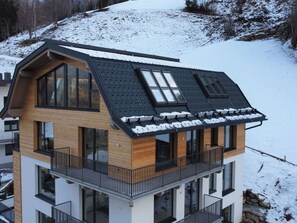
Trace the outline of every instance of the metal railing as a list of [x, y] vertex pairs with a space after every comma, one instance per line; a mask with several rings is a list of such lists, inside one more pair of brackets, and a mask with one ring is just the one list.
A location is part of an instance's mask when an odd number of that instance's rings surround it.
[[74, 217], [73, 217], [71, 212], [72, 208], [71, 201], [67, 201], [69, 202], [62, 203], [52, 207], [52, 217], [55, 221], [55, 223], [84, 223], [84, 221], [79, 220]]
[[223, 163], [223, 150], [221, 147], [217, 147], [211, 150], [171, 160], [164, 163], [160, 163], [132, 170], [105, 163], [71, 155], [69, 147], [53, 151], [51, 161], [51, 168], [52, 174], [62, 177], [70, 178], [79, 183], [81, 182], [90, 184], [94, 187], [101, 188], [117, 193], [125, 197], [134, 198], [153, 190], [172, 184], [177, 183], [191, 177], [207, 175], [212, 170], [222, 167]]
[[14, 209], [9, 207], [8, 207], [2, 203], [0, 201], [0, 215], [5, 218], [8, 222], [13, 223], [14, 223]]
[[190, 215], [186, 216], [183, 220], [176, 222], [179, 223], [201, 223], [199, 222], [208, 223], [221, 222], [222, 217], [221, 212], [222, 214], [222, 199], [208, 195], [204, 195], [204, 208], [195, 212]]
[[15, 133], [18, 133], [18, 131], [9, 131], [5, 132], [0, 132], [0, 144], [3, 144], [14, 143]]

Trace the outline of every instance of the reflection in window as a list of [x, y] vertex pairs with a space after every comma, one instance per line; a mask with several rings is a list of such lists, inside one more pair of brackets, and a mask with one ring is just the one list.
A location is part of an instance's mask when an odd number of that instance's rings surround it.
[[232, 222], [232, 206], [234, 205], [230, 205], [228, 206], [225, 208], [224, 208], [222, 212], [223, 212], [223, 223], [228, 223]]
[[233, 170], [234, 162], [232, 162], [224, 165], [223, 176], [223, 195], [225, 195], [233, 191], [233, 180], [234, 182], [233, 175]]
[[55, 200], [55, 180], [51, 174], [50, 175], [49, 169], [44, 168], [42, 167], [38, 167], [38, 194], [43, 196], [51, 200]]
[[175, 164], [175, 160], [174, 159], [176, 155], [176, 134], [163, 134], [161, 135], [156, 135], [156, 159], [157, 167], [161, 169], [168, 167], [172, 167], [173, 164]]
[[236, 145], [235, 146], [236, 134], [236, 126], [232, 125], [229, 125], [225, 126], [225, 141], [224, 145], [225, 147], [225, 151], [226, 151], [230, 150], [235, 149]]
[[38, 223], [55, 223], [54, 219], [48, 216], [43, 213], [38, 211], [38, 221], [39, 219]]
[[54, 149], [54, 140], [53, 123], [51, 122], [37, 122], [38, 124], [38, 149], [41, 150], [50, 151]]
[[50, 72], [46, 75], [37, 80], [38, 94], [38, 106], [54, 107], [63, 108], [78, 108], [90, 110], [99, 110], [99, 92], [96, 83], [93, 78], [91, 74], [87, 72], [69, 65], [63, 65]]
[[4, 130], [5, 132], [10, 131], [17, 131], [19, 128], [19, 121], [17, 120], [10, 120], [8, 121], [4, 121]]
[[199, 209], [199, 180], [196, 181], [185, 183], [185, 216], [192, 214]]
[[170, 190], [165, 191], [154, 196], [154, 222], [158, 223], [159, 222], [165, 222], [168, 218], [168, 220], [172, 219], [173, 221], [173, 189], [168, 189]]

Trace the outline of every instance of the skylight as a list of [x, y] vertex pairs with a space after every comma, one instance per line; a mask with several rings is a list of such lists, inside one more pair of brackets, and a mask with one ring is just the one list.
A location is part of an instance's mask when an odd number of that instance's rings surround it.
[[148, 70], [140, 70], [139, 74], [140, 73], [143, 80], [148, 88], [150, 94], [153, 98], [155, 103], [160, 105], [162, 104], [166, 105], [167, 104], [182, 104], [186, 103], [186, 101], [169, 71], [162, 71], [158, 70], [154, 71]]
[[228, 95], [222, 84], [219, 79], [219, 78], [213, 75], [207, 75], [203, 74], [203, 75], [194, 74], [194, 76], [200, 86], [206, 95], [206, 96], [211, 97], [228, 97]]

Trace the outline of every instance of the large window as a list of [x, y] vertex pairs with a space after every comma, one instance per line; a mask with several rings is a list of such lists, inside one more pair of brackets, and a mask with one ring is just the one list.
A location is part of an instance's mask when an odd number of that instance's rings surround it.
[[109, 221], [109, 198], [106, 194], [91, 190], [92, 189], [84, 189], [83, 192], [83, 220], [88, 223], [94, 223], [98, 222], [103, 223], [108, 223]]
[[37, 122], [38, 132], [38, 150], [48, 151], [48, 152], [54, 149], [54, 138], [53, 123], [51, 122]]
[[5, 132], [10, 131], [18, 131], [19, 127], [19, 121], [17, 120], [10, 120], [8, 121], [4, 121], [4, 128]]
[[38, 106], [52, 107], [63, 108], [76, 108], [90, 110], [99, 110], [99, 92], [96, 84], [91, 74], [87, 72], [69, 65], [62, 65], [42, 77], [37, 81], [38, 85]]
[[164, 222], [172, 222], [176, 219], [173, 216], [173, 189], [168, 189], [170, 190], [167, 190], [154, 196], [154, 221], [155, 223]]
[[223, 196], [228, 194], [234, 191], [233, 185], [234, 179], [234, 172], [233, 174], [234, 168], [234, 162], [232, 162], [224, 165], [223, 176]]
[[8, 156], [13, 155], [13, 150], [14, 144], [5, 144], [5, 155]]
[[55, 223], [54, 219], [41, 212], [38, 211], [38, 223]]
[[229, 125], [225, 126], [225, 144], [224, 142], [225, 151], [227, 151], [232, 150], [236, 148], [236, 126], [232, 125]]
[[148, 89], [150, 94], [154, 100], [155, 103], [160, 105], [161, 104], [185, 104], [186, 102], [181, 92], [169, 71], [157, 71], [145, 70], [141, 70], [140, 72], [143, 80]]
[[232, 211], [233, 205], [230, 205], [223, 209], [222, 214], [223, 212], [223, 223], [228, 223], [232, 222]]
[[176, 146], [177, 136], [176, 134], [163, 134], [161, 135], [156, 135], [156, 157], [157, 169], [160, 170], [171, 167], [175, 165], [176, 165], [176, 161], [174, 160], [176, 157], [176, 150], [177, 144]]
[[198, 210], [199, 210], [199, 202], [200, 198], [199, 187], [199, 180], [197, 180], [195, 181], [189, 182], [185, 184], [185, 216], [192, 214]]
[[50, 175], [49, 169], [44, 168], [42, 167], [38, 167], [38, 196], [46, 198], [47, 200], [54, 201], [55, 199], [55, 180], [51, 174]]
[[228, 97], [228, 95], [222, 84], [217, 76], [213, 75], [199, 74], [200, 75], [196, 74], [194, 76], [200, 86], [204, 92], [207, 97]]

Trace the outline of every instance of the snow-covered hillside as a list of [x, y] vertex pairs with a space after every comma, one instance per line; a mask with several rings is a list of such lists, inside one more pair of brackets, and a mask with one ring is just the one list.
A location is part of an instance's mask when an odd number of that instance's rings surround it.
[[[287, 48], [288, 47], [273, 39], [253, 42], [242, 42], [233, 40], [223, 41], [222, 30], [223, 25], [216, 21], [221, 21], [219, 16], [210, 16], [193, 14], [182, 11], [184, 7], [184, 0], [135, 0], [112, 6], [108, 11], [96, 12], [88, 12], [88, 16], [80, 14], [60, 22], [57, 28], [51, 25], [38, 30], [35, 35], [40, 38], [50, 38], [80, 43], [141, 52], [180, 58], [182, 62], [191, 63], [203, 69], [212, 69], [226, 72], [241, 88], [253, 106], [257, 108], [267, 116], [269, 120], [263, 123], [263, 126], [248, 131], [246, 145], [282, 157], [286, 156], [289, 161], [297, 164], [297, 150], [294, 145], [295, 127], [297, 120], [295, 113], [297, 106], [295, 95], [297, 95], [297, 54]], [[284, 209], [288, 207], [290, 211], [297, 220], [297, 190], [295, 190], [297, 167], [248, 151], [245, 156], [245, 187], [264, 194], [272, 203], [273, 208], [269, 212], [268, 218], [269, 222], [286, 222], [283, 217]], [[0, 43], [0, 72], [13, 71], [15, 64], [43, 43], [39, 42], [25, 47], [20, 45], [28, 36], [27, 34], [20, 34]], [[267, 28], [281, 21], [287, 11], [285, 5], [286, 1], [274, 0], [264, 1], [254, 0], [254, 6], [258, 9], [253, 12], [248, 8], [244, 9], [243, 17], [248, 18], [251, 13], [257, 14], [264, 10], [261, 4], [270, 12], [266, 16], [270, 18], [269, 23], [253, 22], [254, 30], [261, 30], [265, 24]], [[222, 14], [227, 14], [231, 4], [231, 0], [221, 0], [216, 10]], [[242, 35], [252, 34], [245, 27], [243, 22], [237, 26], [237, 30]], [[258, 174], [256, 173], [263, 162], [264, 164], [263, 170]], [[281, 186], [274, 186], [278, 178]], [[246, 0], [252, 4], [253, 0]]]

